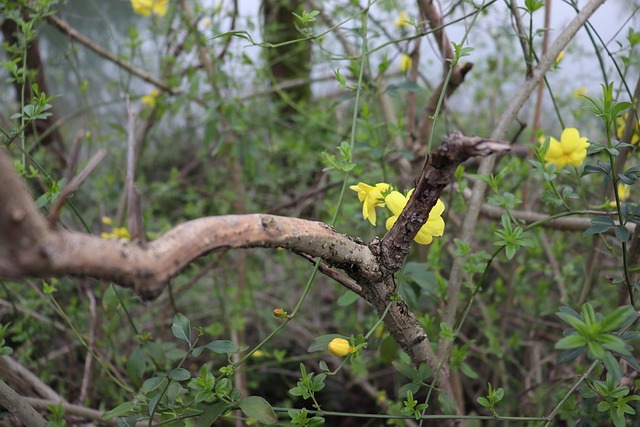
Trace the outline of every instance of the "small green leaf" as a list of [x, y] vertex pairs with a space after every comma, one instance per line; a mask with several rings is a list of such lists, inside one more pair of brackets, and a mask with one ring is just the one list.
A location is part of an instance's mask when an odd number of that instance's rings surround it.
[[178, 381], [184, 381], [191, 378], [191, 375], [189, 371], [183, 368], [175, 368], [167, 373], [167, 376], [173, 380]]
[[172, 328], [172, 332], [175, 337], [181, 340], [185, 341], [190, 344], [191, 329], [190, 325], [190, 321], [181, 313], [177, 313], [174, 317]]
[[573, 334], [563, 338], [556, 343], [554, 347], [557, 349], [570, 349], [577, 348], [585, 346], [587, 342], [584, 337], [578, 334]]
[[231, 407], [230, 405], [224, 402], [219, 402], [207, 407], [204, 412], [200, 416], [196, 418], [196, 427], [210, 427], [220, 416], [225, 414]]
[[218, 354], [233, 354], [239, 352], [239, 346], [233, 342], [228, 340], [215, 340], [205, 345], [204, 347]]
[[269, 424], [274, 424], [278, 422], [278, 419], [270, 404], [263, 398], [258, 396], [251, 396], [238, 401], [238, 406], [245, 415], [262, 423]]
[[630, 233], [628, 229], [623, 225], [620, 224], [615, 227], [615, 233], [617, 240], [621, 242], [625, 242], [629, 240], [630, 236]]
[[135, 387], [140, 387], [142, 384], [143, 377], [146, 370], [146, 359], [139, 346], [137, 346], [131, 354], [127, 360], [127, 373], [130, 380]]
[[124, 402], [113, 409], [104, 413], [102, 416], [102, 420], [109, 420], [118, 417], [124, 416], [135, 408], [135, 403], [131, 402]]
[[355, 292], [348, 290], [347, 292], [340, 297], [337, 301], [337, 305], [343, 307], [348, 306], [352, 304], [359, 299], [359, 297]]
[[603, 328], [604, 332], [612, 331], [619, 328], [627, 322], [636, 318], [637, 314], [632, 306], [627, 305], [616, 308], [613, 312], [605, 316], [600, 322]]
[[327, 334], [314, 338], [308, 347], [307, 352], [313, 352], [326, 351], [328, 345], [333, 339], [338, 338], [342, 338], [348, 340], [351, 338], [343, 335], [337, 334]]

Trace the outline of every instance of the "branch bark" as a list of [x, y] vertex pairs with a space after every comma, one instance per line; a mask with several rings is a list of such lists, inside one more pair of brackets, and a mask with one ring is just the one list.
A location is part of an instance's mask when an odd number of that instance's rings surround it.
[[[440, 365], [431, 344], [419, 322], [396, 292], [396, 285], [393, 275], [400, 267], [404, 258], [408, 254], [413, 240], [446, 185], [450, 182], [458, 165], [471, 156], [486, 155], [508, 151], [509, 145], [501, 142], [454, 133], [429, 157], [412, 198], [392, 229], [382, 241], [377, 240], [368, 245], [349, 237], [320, 222], [263, 214], [233, 215], [201, 218], [178, 225], [154, 241], [147, 243], [106, 240], [96, 236], [58, 228], [53, 224], [49, 225], [36, 207], [24, 184], [14, 171], [7, 150], [0, 149], [0, 203], [0, 278], [16, 279], [27, 276], [83, 276], [112, 281], [132, 288], [145, 299], [154, 298], [160, 294], [170, 279], [198, 257], [219, 249], [260, 247], [282, 248], [311, 257], [322, 258], [329, 266], [341, 269], [356, 282], [349, 287], [375, 307], [379, 315], [384, 317], [385, 324], [402, 349], [418, 364], [426, 361], [435, 372]], [[438, 383], [444, 394], [454, 397], [446, 372]]]

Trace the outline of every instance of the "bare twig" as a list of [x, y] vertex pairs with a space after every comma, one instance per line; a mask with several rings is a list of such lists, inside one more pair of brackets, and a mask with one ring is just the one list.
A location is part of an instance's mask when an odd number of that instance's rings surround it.
[[142, 214], [140, 202], [140, 196], [135, 181], [136, 153], [135, 122], [135, 112], [127, 97], [128, 121], [127, 160], [126, 187], [128, 215], [128, 229], [133, 240], [144, 241], [144, 236], [142, 220]]
[[[530, 138], [531, 142], [535, 142], [536, 138], [536, 131], [538, 130], [542, 109], [543, 100], [542, 100], [544, 89], [544, 79], [541, 79], [538, 84], [536, 96], [534, 115], [531, 136]], [[544, 6], [545, 10], [544, 21], [544, 28], [549, 30], [551, 16], [552, 4], [552, 0], [546, 0]], [[549, 31], [545, 31], [543, 35], [542, 52], [543, 56], [545, 54], [548, 48], [549, 40]]]
[[121, 59], [116, 55], [101, 46], [77, 31], [65, 21], [55, 16], [47, 16], [46, 19], [51, 25], [69, 37], [77, 41], [97, 54], [126, 70], [132, 74], [137, 76], [143, 80], [154, 85], [158, 88], [173, 95], [180, 93], [179, 90], [169, 87], [166, 83], [161, 81], [144, 70], [139, 69], [128, 62]]
[[514, 28], [518, 37], [518, 40], [521, 46], [523, 52], [523, 56], [527, 65], [526, 75], [531, 77], [532, 71], [532, 66], [528, 59], [530, 55], [530, 48], [527, 42], [528, 38], [526, 32], [522, 19], [519, 7], [516, 0], [510, 0], [509, 7], [513, 21]]
[[91, 316], [91, 321], [89, 327], [89, 335], [87, 344], [88, 348], [85, 361], [83, 376], [80, 393], [78, 399], [80, 403], [85, 402], [88, 397], [90, 384], [91, 383], [93, 362], [93, 354], [95, 351], [96, 331], [98, 327], [97, 320], [98, 319], [96, 307], [96, 299], [92, 289], [86, 288], [85, 292], [89, 300], [89, 309]]
[[[359, 295], [363, 294], [362, 293], [362, 288], [358, 285], [349, 280], [348, 278], [339, 272], [325, 264], [321, 262], [318, 268], [321, 272], [341, 285]], [[316, 259], [308, 255], [301, 253], [302, 257], [315, 264]]]
[[56, 223], [59, 217], [60, 211], [68, 196], [79, 188], [79, 187], [87, 178], [95, 168], [106, 155], [108, 151], [101, 149], [93, 156], [80, 174], [79, 174], [64, 187], [49, 214], [49, 224], [52, 225]]

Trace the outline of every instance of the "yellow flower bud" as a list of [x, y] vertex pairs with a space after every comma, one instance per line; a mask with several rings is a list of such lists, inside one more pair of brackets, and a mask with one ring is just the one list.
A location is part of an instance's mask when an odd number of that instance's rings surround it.
[[273, 310], [273, 314], [276, 318], [281, 319], [285, 319], [288, 317], [288, 313], [283, 309], [282, 308], [278, 308]]
[[328, 351], [332, 354], [339, 357], [343, 357], [354, 352], [355, 348], [350, 345], [348, 341], [342, 338], [334, 338], [328, 345]]

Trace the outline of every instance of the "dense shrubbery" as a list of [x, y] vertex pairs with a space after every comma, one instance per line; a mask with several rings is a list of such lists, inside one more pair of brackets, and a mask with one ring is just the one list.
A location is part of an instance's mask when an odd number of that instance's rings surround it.
[[[400, 6], [394, 2], [283, 2], [265, 0], [258, 14], [237, 10], [238, 3], [144, 1], [85, 3], [85, 1], [6, 1], [0, 7], [4, 38], [2, 140], [42, 212], [53, 217], [58, 226], [114, 239], [151, 241], [182, 222], [207, 216], [261, 212], [326, 222], [340, 232], [368, 242], [393, 226], [422, 170], [424, 160], [452, 130], [513, 142], [511, 154], [461, 164], [417, 242], [396, 277], [389, 305], [404, 300], [425, 331], [434, 359], [419, 364], [401, 348], [376, 311], [329, 271], [313, 257], [277, 249], [219, 250], [201, 256], [178, 274], [160, 297], [144, 303], [131, 289], [98, 279], [65, 277], [0, 281], [2, 352], [15, 360], [0, 370], [6, 382], [39, 409], [55, 401], [46, 412], [52, 426], [103, 416], [125, 426], [150, 419], [171, 425], [241, 424], [246, 419], [286, 425], [435, 425], [443, 414], [471, 425], [497, 419], [557, 425], [625, 425], [638, 408], [636, 296], [638, 280], [637, 125], [637, 50], [640, 38], [631, 25], [618, 35], [616, 47], [602, 45], [597, 28], [587, 25], [593, 49], [553, 42], [560, 30], [550, 32], [551, 45], [542, 49], [541, 1], [496, 2], [447, 2], [443, 14], [422, 2]], [[521, 112], [516, 99], [546, 62], [545, 98], [530, 101]], [[107, 153], [73, 193], [63, 191], [100, 149]], [[589, 63], [603, 90], [574, 70], [577, 62]], [[15, 375], [16, 362], [37, 375], [39, 382]], [[140, 195], [138, 212], [132, 204], [132, 182]], [[101, 412], [81, 414], [75, 403]], [[518, 15], [520, 37], [510, 23]], [[615, 5], [631, 17], [631, 6]], [[127, 183], [127, 170], [135, 170], [135, 179]]]

